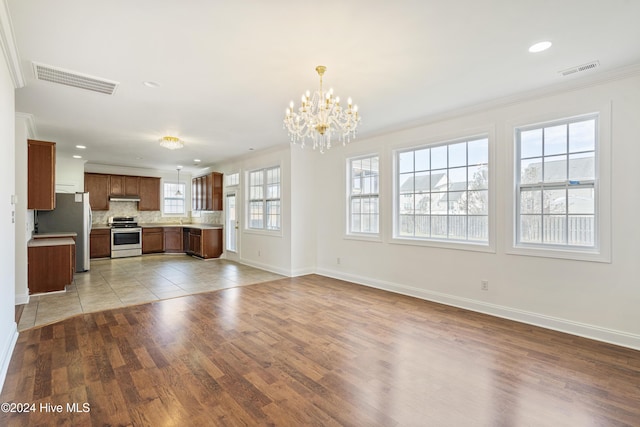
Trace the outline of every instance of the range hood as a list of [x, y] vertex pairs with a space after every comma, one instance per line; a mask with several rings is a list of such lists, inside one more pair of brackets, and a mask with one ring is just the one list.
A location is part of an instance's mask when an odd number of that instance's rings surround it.
[[140, 201], [140, 197], [138, 196], [110, 196], [109, 199], [110, 202], [138, 202]]

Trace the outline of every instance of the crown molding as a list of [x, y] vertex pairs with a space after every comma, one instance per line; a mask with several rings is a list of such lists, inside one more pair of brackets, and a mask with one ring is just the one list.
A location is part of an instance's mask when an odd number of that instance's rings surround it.
[[37, 129], [35, 123], [35, 119], [33, 115], [28, 113], [16, 112], [15, 116], [17, 120], [23, 120], [25, 125], [27, 129], [27, 134], [28, 138], [33, 139], [38, 139], [37, 133]]
[[27, 84], [20, 64], [20, 57], [15, 40], [11, 18], [7, 2], [6, 0], [0, 0], [0, 45], [2, 48], [6, 63], [12, 79], [14, 86], [16, 89], [24, 87]]

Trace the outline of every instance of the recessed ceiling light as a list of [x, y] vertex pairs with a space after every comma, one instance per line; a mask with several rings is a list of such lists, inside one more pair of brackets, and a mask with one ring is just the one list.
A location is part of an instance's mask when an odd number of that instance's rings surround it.
[[148, 87], [152, 88], [156, 88], [160, 87], [160, 84], [156, 82], [152, 81], [144, 81], [143, 84]]
[[195, 159], [192, 161], [197, 162], [201, 162], [201, 160], [199, 159]]
[[76, 145], [75, 147], [79, 149], [86, 149], [86, 146], [82, 145]]
[[536, 53], [541, 52], [550, 48], [552, 44], [551, 42], [547, 41], [543, 41], [534, 44], [527, 50], [532, 53]]
[[79, 155], [73, 155], [73, 158], [77, 159], [81, 159], [83, 157]]

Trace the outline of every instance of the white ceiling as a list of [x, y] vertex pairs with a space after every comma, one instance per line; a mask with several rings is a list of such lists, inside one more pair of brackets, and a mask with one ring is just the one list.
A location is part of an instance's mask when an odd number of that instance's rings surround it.
[[[315, 65], [327, 65], [324, 82], [345, 100], [350, 95], [359, 106], [362, 118], [359, 137], [389, 129], [447, 111], [576, 79], [640, 62], [640, 0], [400, 0], [250, 1], [177, 0], [7, 0], [27, 86], [16, 91], [16, 111], [33, 114], [38, 138], [58, 142], [58, 156], [77, 154], [76, 143], [88, 146], [81, 154], [87, 162], [170, 170], [180, 164], [193, 171], [193, 159], [200, 158], [203, 166], [258, 149], [289, 142], [281, 122], [289, 100], [299, 101], [301, 92], [318, 87]], [[113, 97], [33, 79], [32, 61], [119, 82], [119, 87]], [[164, 135], [180, 136], [187, 144], [183, 150], [170, 151], [159, 147], [157, 140]], [[595, 60], [601, 61], [597, 69], [565, 78], [558, 71]], [[532, 43], [547, 39], [554, 43], [550, 50], [533, 55], [526, 50]], [[143, 81], [153, 81], [162, 85], [155, 89], [144, 86]]]

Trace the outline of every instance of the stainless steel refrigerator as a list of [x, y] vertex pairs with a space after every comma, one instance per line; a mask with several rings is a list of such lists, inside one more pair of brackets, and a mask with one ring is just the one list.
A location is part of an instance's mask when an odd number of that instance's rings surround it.
[[90, 255], [89, 240], [92, 223], [92, 215], [89, 203], [89, 193], [56, 193], [56, 207], [52, 211], [37, 211], [37, 227], [38, 233], [64, 232], [73, 232], [77, 233], [76, 242], [76, 272], [88, 271], [90, 268]]

